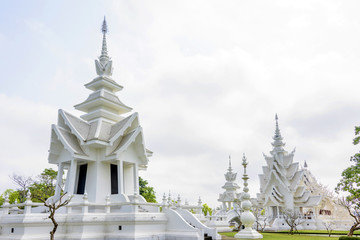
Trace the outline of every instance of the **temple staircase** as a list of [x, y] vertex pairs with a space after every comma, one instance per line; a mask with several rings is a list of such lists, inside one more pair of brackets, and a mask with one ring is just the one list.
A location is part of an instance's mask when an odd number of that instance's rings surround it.
[[175, 210], [189, 225], [195, 228], [202, 230], [204, 234], [204, 240], [220, 240], [221, 238], [222, 237], [218, 234], [216, 229], [214, 228], [210, 228], [206, 226], [202, 223], [190, 212], [188, 210], [182, 209], [181, 210], [180, 208]]

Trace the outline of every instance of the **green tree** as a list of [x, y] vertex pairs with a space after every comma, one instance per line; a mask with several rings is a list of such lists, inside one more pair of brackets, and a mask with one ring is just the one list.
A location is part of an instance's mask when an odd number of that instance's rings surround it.
[[140, 177], [139, 178], [139, 187], [140, 195], [141, 195], [147, 200], [145, 201], [154, 203], [158, 202], [156, 200], [155, 192], [153, 188], [153, 187], [148, 186], [148, 181], [145, 180]]
[[32, 200], [36, 202], [42, 202], [47, 200], [47, 199], [55, 194], [56, 181], [57, 175], [57, 171], [54, 170], [50, 168], [48, 169], [44, 169], [44, 170], [41, 174], [37, 176], [37, 180], [32, 183], [29, 188], [32, 196]]
[[26, 197], [30, 186], [33, 182], [32, 178], [28, 176], [24, 176], [18, 175], [14, 173], [12, 176], [9, 176], [12, 181], [18, 186], [17, 190], [19, 194], [19, 202], [22, 203], [26, 201]]
[[[24, 199], [27, 192], [30, 190], [33, 202], [41, 202], [48, 208], [49, 212], [48, 218], [53, 222], [53, 228], [50, 232], [50, 239], [53, 240], [58, 226], [55, 216], [56, 211], [60, 208], [67, 205], [71, 200], [71, 195], [61, 192], [60, 196], [55, 196], [56, 181], [57, 177], [57, 171], [50, 168], [44, 170], [41, 174], [37, 176], [37, 180], [35, 181], [29, 177], [20, 176], [15, 174], [10, 177], [20, 188], [16, 191], [10, 189], [6, 190], [0, 197], [0, 202], [2, 206], [4, 201], [4, 197], [7, 193], [9, 196], [9, 202], [12, 203], [17, 199], [18, 200], [20, 195]], [[62, 182], [60, 186], [61, 188]]]
[[53, 222], [53, 228], [50, 232], [50, 240], [54, 240], [54, 238], [58, 225], [58, 224], [55, 218], [55, 214], [58, 209], [69, 204], [71, 200], [71, 196], [69, 196], [65, 193], [63, 191], [58, 199], [55, 195], [55, 189], [56, 187], [57, 171], [50, 168], [44, 170], [39, 176], [38, 174], [37, 180], [33, 182], [29, 188], [30, 189], [33, 201], [41, 202], [49, 209], [49, 214], [48, 218]]
[[290, 209], [286, 209], [282, 211], [281, 212], [283, 217], [287, 225], [290, 227], [289, 234], [293, 235], [296, 232], [298, 232], [297, 227], [297, 226], [301, 225], [304, 221], [305, 220], [301, 219], [300, 214], [294, 210]]
[[5, 197], [8, 196], [9, 200], [10, 205], [11, 204], [15, 203], [15, 201], [18, 201], [19, 203], [19, 192], [12, 189], [8, 189], [6, 190], [5, 190], [3, 194], [0, 195], [0, 206], [2, 206], [3, 205], [5, 201]]
[[202, 206], [202, 211], [205, 217], [206, 216], [209, 214], [210, 217], [212, 214], [212, 210], [205, 202]]
[[[353, 164], [342, 172], [342, 177], [335, 190], [337, 192], [342, 191], [348, 193], [348, 196], [340, 201], [340, 204], [344, 206], [348, 211], [350, 215], [355, 219], [354, 223], [351, 227], [348, 236], [352, 236], [353, 232], [360, 229], [360, 214], [359, 216], [360, 210], [360, 152], [351, 156], [350, 160]], [[356, 136], [353, 140], [353, 145], [358, 145], [360, 141], [360, 127], [355, 127], [355, 136]]]

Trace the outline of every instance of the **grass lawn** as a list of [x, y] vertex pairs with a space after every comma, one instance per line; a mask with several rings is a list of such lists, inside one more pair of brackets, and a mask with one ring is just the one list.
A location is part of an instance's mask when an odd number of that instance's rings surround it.
[[[325, 230], [298, 230], [299, 234], [323, 234], [327, 235], [327, 231]], [[340, 231], [334, 230], [333, 232], [332, 230], [332, 235], [345, 235], [349, 232], [347, 231]], [[356, 231], [355, 230], [354, 235], [359, 235], [360, 233], [360, 231]], [[282, 233], [286, 233], [289, 231], [282, 231]]]
[[[297, 240], [325, 240], [338, 239], [337, 237], [331, 238], [330, 238], [326, 236], [313, 236], [294, 234], [296, 235], [290, 235], [282, 233], [262, 233], [263, 237], [263, 239], [268, 240], [286, 239]], [[231, 232], [227, 233], [219, 233], [222, 235], [233, 237], [237, 233], [235, 232]]]

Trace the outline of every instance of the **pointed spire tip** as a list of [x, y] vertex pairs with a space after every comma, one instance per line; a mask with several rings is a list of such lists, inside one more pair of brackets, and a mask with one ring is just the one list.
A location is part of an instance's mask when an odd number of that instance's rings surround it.
[[107, 33], [108, 33], [108, 29], [106, 19], [104, 15], [104, 20], [103, 21], [101, 30], [104, 35]]

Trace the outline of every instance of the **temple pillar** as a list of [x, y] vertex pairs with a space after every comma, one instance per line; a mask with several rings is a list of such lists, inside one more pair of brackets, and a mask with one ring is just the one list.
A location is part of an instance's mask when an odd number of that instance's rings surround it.
[[61, 161], [58, 166], [58, 170], [56, 184], [55, 192], [55, 196], [60, 196], [61, 192], [62, 184], [62, 177], [64, 169], [64, 165]]
[[139, 196], [139, 181], [138, 170], [138, 166], [135, 162], [134, 164], [133, 169], [134, 173], [133, 171], [134, 181], [134, 193], [138, 194]]
[[123, 174], [124, 176], [123, 167], [123, 162], [122, 160], [118, 160], [118, 165], [117, 163], [118, 171], [118, 193], [120, 194], [124, 194], [124, 178]]
[[68, 178], [67, 176], [65, 191], [71, 194], [74, 194], [75, 192], [75, 184], [76, 178], [77, 164], [77, 160], [73, 159], [72, 158], [70, 168], [68, 172]]

